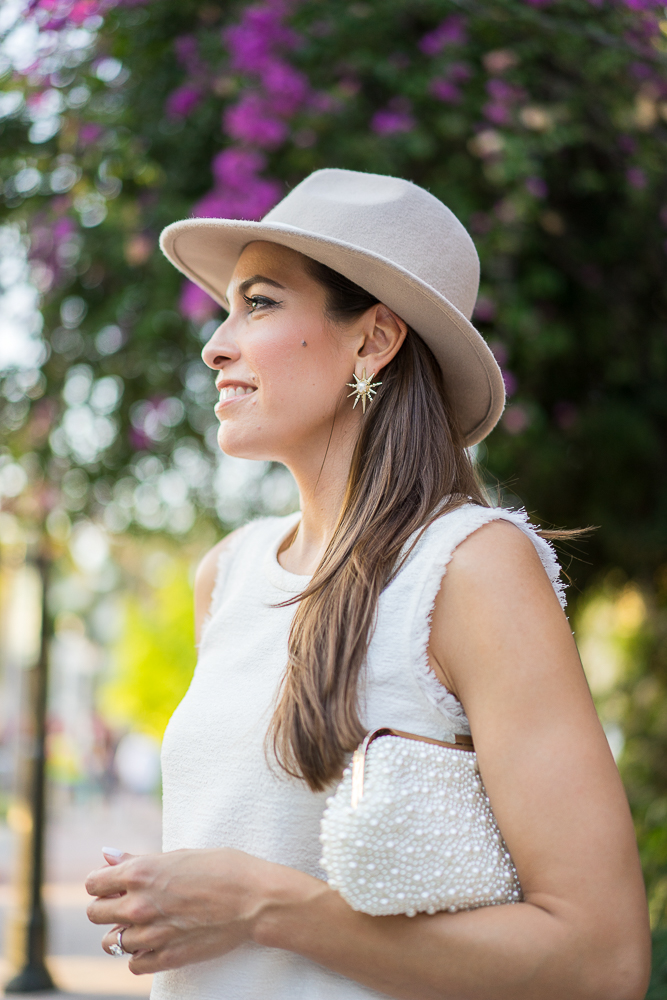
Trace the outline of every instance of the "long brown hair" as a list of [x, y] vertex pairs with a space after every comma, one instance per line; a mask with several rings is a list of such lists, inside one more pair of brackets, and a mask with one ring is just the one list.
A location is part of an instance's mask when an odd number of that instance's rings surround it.
[[[358, 713], [357, 687], [372, 633], [379, 595], [399, 570], [407, 541], [443, 513], [469, 501], [490, 506], [447, 400], [440, 368], [427, 344], [411, 329], [394, 359], [382, 370], [382, 388], [365, 416], [352, 459], [345, 497], [336, 529], [310, 584], [293, 602], [298, 604], [289, 636], [287, 668], [268, 735], [281, 767], [319, 792], [340, 774], [347, 756], [365, 735]], [[342, 275], [308, 258], [305, 268], [327, 291], [326, 313], [336, 322], [349, 322], [378, 303], [377, 299]]]

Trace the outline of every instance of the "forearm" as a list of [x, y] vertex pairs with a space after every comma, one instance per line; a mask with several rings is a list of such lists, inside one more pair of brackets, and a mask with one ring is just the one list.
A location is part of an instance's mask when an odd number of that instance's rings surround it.
[[615, 958], [600, 941], [600, 955], [596, 957], [595, 931], [580, 934], [565, 917], [528, 903], [449, 914], [385, 917], [373, 917], [353, 911], [338, 894], [313, 878], [284, 870], [255, 920], [253, 936], [256, 943], [293, 951], [343, 975], [400, 1000], [564, 1000], [629, 1000], [636, 995], [620, 975], [607, 976], [610, 968], [617, 969]]

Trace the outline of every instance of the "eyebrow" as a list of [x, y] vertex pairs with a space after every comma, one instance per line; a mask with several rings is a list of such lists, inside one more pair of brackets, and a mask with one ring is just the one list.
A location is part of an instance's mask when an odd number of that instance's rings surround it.
[[[246, 293], [254, 284], [260, 283], [267, 284], [278, 289], [285, 290], [285, 286], [274, 280], [260, 274], [256, 274], [244, 280], [238, 287], [238, 292], [242, 295]], [[225, 301], [228, 301], [227, 296], [225, 296]]]

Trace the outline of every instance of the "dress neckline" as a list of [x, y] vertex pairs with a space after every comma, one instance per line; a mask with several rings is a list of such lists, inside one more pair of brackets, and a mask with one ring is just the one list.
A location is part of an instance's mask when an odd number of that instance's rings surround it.
[[289, 572], [278, 562], [278, 552], [283, 543], [299, 522], [301, 517], [301, 510], [281, 520], [281, 531], [278, 537], [270, 547], [264, 565], [264, 572], [270, 583], [279, 590], [289, 593], [299, 593], [306, 588], [312, 579], [312, 575], [300, 575]]

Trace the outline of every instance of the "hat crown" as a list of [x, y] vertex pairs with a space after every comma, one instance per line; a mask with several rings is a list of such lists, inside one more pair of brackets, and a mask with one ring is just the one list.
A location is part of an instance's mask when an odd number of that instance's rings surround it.
[[422, 188], [404, 179], [332, 168], [316, 171], [298, 185], [266, 215], [263, 221], [291, 226], [364, 249], [398, 265], [442, 294], [467, 318], [471, 317], [479, 286], [479, 260], [472, 238], [450, 209]]

